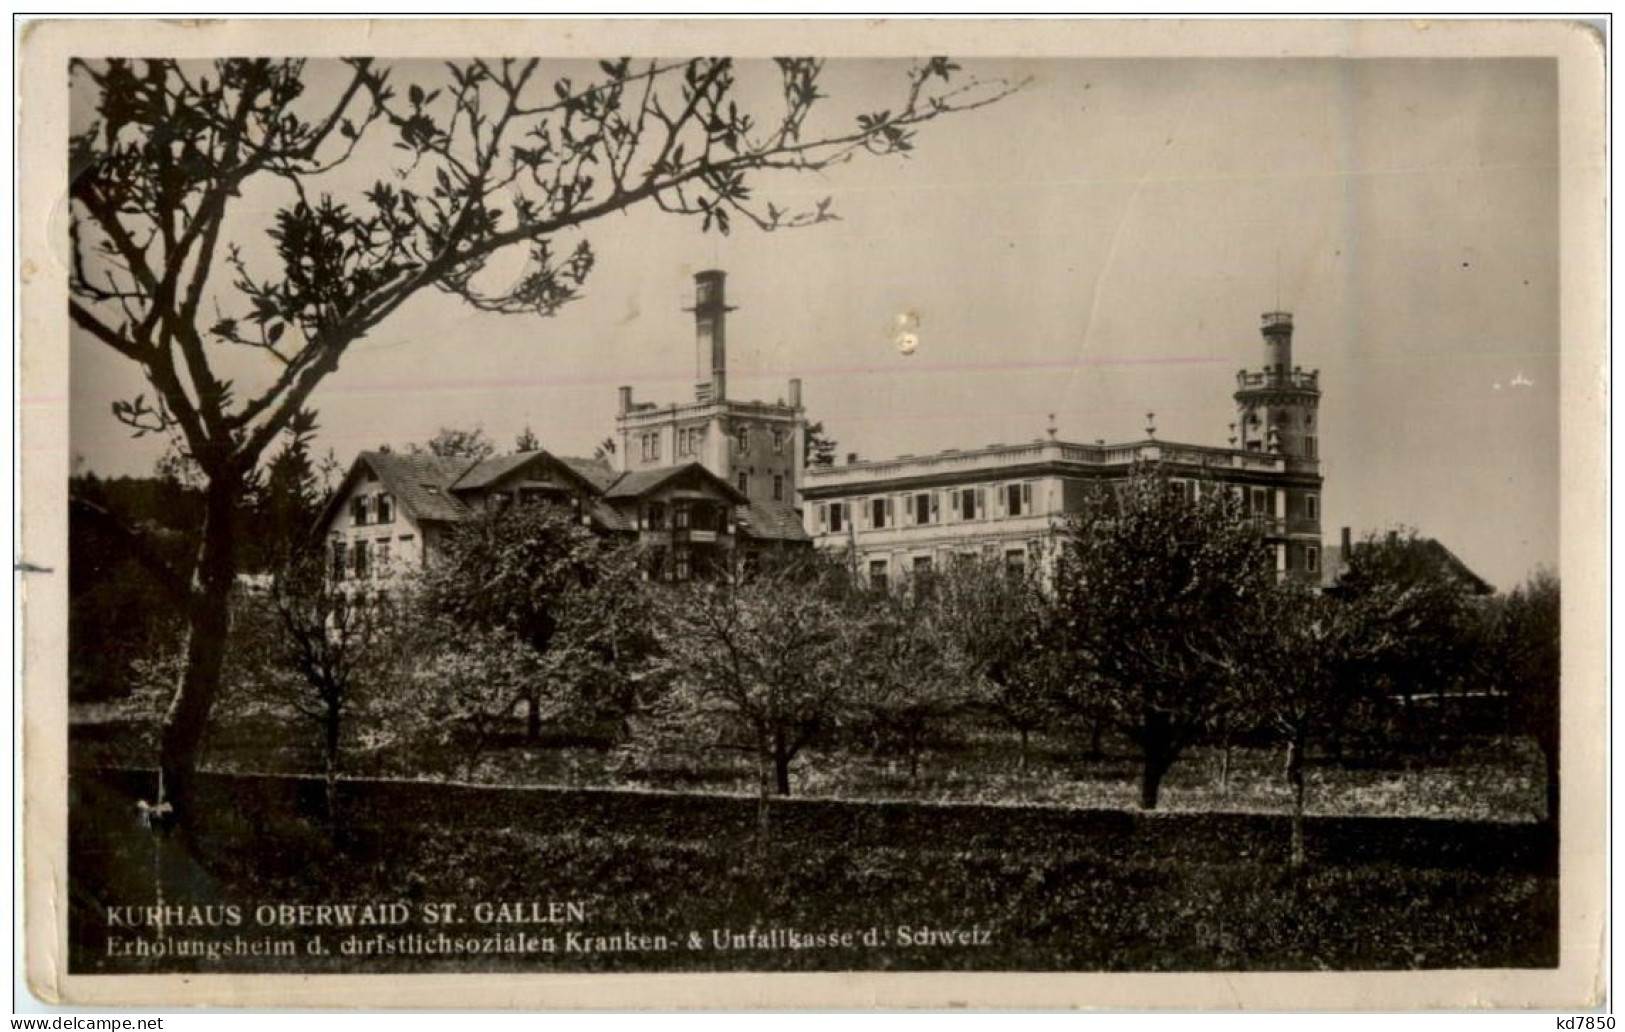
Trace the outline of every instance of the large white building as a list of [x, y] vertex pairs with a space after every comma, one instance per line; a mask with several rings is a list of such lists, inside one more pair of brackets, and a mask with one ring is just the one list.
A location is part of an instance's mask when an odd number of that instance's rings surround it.
[[818, 547], [850, 553], [859, 572], [873, 581], [896, 578], [965, 554], [995, 557], [1011, 566], [1023, 566], [1045, 555], [1062, 516], [1080, 510], [1097, 484], [1126, 478], [1138, 463], [1155, 461], [1172, 480], [1192, 491], [1235, 491], [1276, 550], [1278, 569], [1291, 576], [1318, 580], [1321, 564], [1321, 475], [1318, 454], [1318, 374], [1291, 365], [1292, 321], [1289, 313], [1274, 312], [1263, 315], [1264, 362], [1261, 368], [1237, 373], [1237, 433], [1227, 448], [1159, 441], [1149, 429], [1146, 439], [1118, 444], [1081, 444], [1049, 439], [878, 460], [849, 459], [844, 465], [807, 469], [802, 485], [804, 525]]

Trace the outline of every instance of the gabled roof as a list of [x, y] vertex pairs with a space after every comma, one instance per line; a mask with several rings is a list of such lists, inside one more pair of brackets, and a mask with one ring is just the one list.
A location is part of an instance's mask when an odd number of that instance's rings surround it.
[[437, 456], [431, 453], [398, 453], [386, 451], [362, 451], [357, 457], [323, 513], [320, 525], [325, 528], [331, 521], [337, 508], [349, 495], [356, 480], [364, 470], [371, 471], [394, 498], [403, 512], [417, 521], [454, 521], [466, 517], [468, 510], [451, 493], [451, 485], [473, 465], [473, 459]]
[[729, 500], [738, 504], [745, 504], [748, 500], [739, 490], [698, 463], [689, 463], [681, 465], [662, 467], [626, 473], [620, 476], [605, 493], [604, 497], [608, 499], [623, 499], [640, 497], [683, 476], [695, 475], [711, 484]]
[[799, 512], [786, 502], [753, 501], [736, 507], [736, 516], [741, 531], [754, 539], [765, 540], [810, 541]]
[[600, 499], [592, 502], [588, 509], [588, 514], [595, 524], [611, 531], [634, 532], [638, 530], [637, 521], [633, 514], [617, 510], [609, 503]]
[[1473, 571], [1438, 539], [1426, 538], [1423, 545], [1435, 558], [1442, 568], [1463, 582], [1471, 593], [1483, 595], [1494, 594], [1494, 588]]
[[472, 490], [488, 486], [530, 461], [546, 454], [543, 450], [488, 457], [478, 461], [469, 466], [453, 485], [453, 490], [462, 491]]
[[559, 457], [559, 461], [569, 467], [584, 479], [591, 483], [597, 492], [601, 493], [607, 490], [615, 481], [619, 475], [605, 460], [597, 458]]
[[[1458, 581], [1472, 594], [1487, 595], [1494, 593], [1494, 587], [1474, 572], [1458, 557], [1437, 539], [1419, 537], [1414, 539], [1414, 546], [1428, 563]], [[1331, 588], [1336, 586], [1348, 569], [1349, 557], [1340, 545], [1327, 545], [1322, 548], [1321, 583], [1323, 587]], [[1351, 545], [1351, 551], [1358, 551], [1365, 543], [1355, 540]]]
[[490, 457], [475, 463], [466, 470], [453, 486], [453, 491], [462, 492], [487, 488], [531, 463], [546, 463], [565, 472], [593, 494], [601, 494], [616, 475], [603, 461], [555, 456], [544, 449]]

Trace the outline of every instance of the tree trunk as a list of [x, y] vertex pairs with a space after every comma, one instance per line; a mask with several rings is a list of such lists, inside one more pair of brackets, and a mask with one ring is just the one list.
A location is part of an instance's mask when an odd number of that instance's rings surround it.
[[186, 636], [185, 669], [164, 718], [160, 739], [160, 794], [173, 808], [178, 821], [194, 822], [195, 777], [214, 702], [218, 694], [230, 625], [230, 600], [235, 577], [235, 511], [240, 493], [234, 477], [211, 477], [205, 498], [205, 516], [199, 555], [185, 606]]
[[1293, 868], [1302, 867], [1306, 860], [1304, 825], [1306, 790], [1304, 772], [1305, 735], [1301, 729], [1294, 732], [1288, 742], [1285, 770], [1286, 776], [1293, 793], [1293, 805], [1291, 821], [1290, 863]]
[[527, 696], [527, 712], [526, 741], [534, 744], [539, 741], [541, 736], [541, 716], [539, 692], [533, 689]]
[[919, 737], [918, 730], [910, 726], [906, 732], [906, 745], [909, 767], [909, 779], [912, 783], [917, 779], [919, 764]]
[[792, 757], [782, 731], [774, 734], [773, 747], [773, 757], [775, 780], [775, 788], [778, 795], [789, 796], [791, 792], [789, 769]]
[[757, 766], [758, 798], [756, 836], [757, 856], [759, 860], [765, 860], [770, 834], [770, 797], [768, 783], [768, 774], [762, 753], [759, 749], [757, 755]]
[[1333, 760], [1340, 765], [1344, 762], [1344, 752], [1343, 731], [1346, 718], [1346, 706], [1340, 704], [1333, 709], [1332, 718], [1324, 736], [1324, 744]]
[[1029, 743], [1030, 733], [1027, 728], [1020, 728], [1019, 735], [1018, 771], [1024, 774], [1028, 771], [1029, 753]]
[[1153, 810], [1157, 807], [1161, 782], [1176, 758], [1176, 751], [1171, 718], [1165, 713], [1149, 709], [1144, 716], [1141, 731], [1141, 743], [1144, 760], [1142, 774], [1140, 807], [1144, 810]]
[[324, 723], [324, 769], [327, 816], [332, 834], [337, 836], [340, 823], [338, 797], [338, 773], [342, 712], [337, 706], [329, 706]]
[[1545, 761], [1546, 819], [1551, 826], [1557, 827], [1560, 815], [1560, 784], [1559, 751], [1554, 736], [1552, 740], [1542, 739], [1541, 746]]
[[1221, 760], [1219, 786], [1221, 795], [1228, 796], [1232, 753], [1232, 745], [1228, 720], [1223, 725], [1221, 736]]
[[1141, 810], [1154, 810], [1158, 804], [1161, 782], [1171, 764], [1159, 758], [1154, 758], [1147, 755], [1142, 772], [1140, 806]]

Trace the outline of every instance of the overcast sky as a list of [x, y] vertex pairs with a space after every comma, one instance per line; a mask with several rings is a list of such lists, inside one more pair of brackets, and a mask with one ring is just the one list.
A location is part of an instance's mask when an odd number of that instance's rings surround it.
[[[1092, 61], [965, 64], [982, 75], [1032, 76], [1031, 86], [997, 105], [924, 127], [913, 158], [859, 161], [818, 178], [759, 178], [757, 192], [789, 201], [832, 196], [840, 221], [794, 232], [703, 235], [698, 223], [649, 210], [590, 227], [599, 262], [584, 299], [549, 320], [476, 314], [441, 294], [417, 298], [356, 347], [315, 396], [325, 447], [347, 462], [361, 448], [426, 439], [442, 426], [481, 426], [505, 447], [527, 423], [552, 451], [583, 455], [612, 431], [617, 385], [632, 384], [640, 401], [689, 400], [697, 366], [690, 302], [692, 272], [714, 266], [729, 272], [731, 396], [776, 399], [791, 375], [803, 378], [805, 406], [847, 450], [872, 458], [1039, 438], [1053, 412], [1062, 439], [1136, 440], [1153, 410], [1160, 438], [1222, 446], [1233, 418], [1234, 370], [1260, 362], [1259, 314], [1279, 304], [1296, 315], [1295, 362], [1321, 370], [1325, 537], [1407, 524], [1438, 538], [1501, 589], [1559, 558], [1557, 69], [1552, 61]], [[147, 473], [159, 446], [130, 439], [108, 408], [140, 387], [130, 368], [104, 347], [78, 335], [72, 343], [73, 451], [100, 473]], [[830, 68], [827, 105], [855, 113], [892, 102], [903, 64], [850, 61]], [[898, 314], [917, 314], [919, 349], [904, 357], [890, 339]], [[350, 169], [332, 185], [343, 196], [381, 169]], [[404, 64], [398, 76], [433, 75], [432, 67]]]

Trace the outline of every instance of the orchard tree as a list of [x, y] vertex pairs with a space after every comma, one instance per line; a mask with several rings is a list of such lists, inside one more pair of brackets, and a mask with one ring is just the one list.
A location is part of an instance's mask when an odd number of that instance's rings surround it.
[[[205, 512], [192, 576], [173, 572], [174, 590], [185, 599], [186, 657], [162, 730], [161, 765], [173, 803], [186, 820], [192, 775], [220, 681], [239, 546], [238, 508], [262, 458], [352, 347], [418, 294], [441, 290], [482, 311], [549, 315], [580, 294], [595, 261], [585, 231], [600, 219], [642, 206], [695, 217], [704, 229], [725, 232], [741, 221], [767, 230], [811, 225], [834, 217], [828, 199], [804, 208], [779, 206], [759, 192], [762, 173], [817, 172], [858, 156], [905, 155], [924, 122], [995, 102], [1016, 86], [965, 79], [946, 57], [921, 61], [903, 73], [894, 100], [841, 114], [826, 111], [822, 61], [789, 57], [761, 67], [774, 77], [767, 103], [752, 103], [730, 59], [610, 59], [553, 75], [535, 58], [445, 63], [436, 82], [407, 82], [377, 61], [357, 58], [311, 65], [301, 60], [76, 60], [69, 66], [77, 126], [70, 138], [70, 316], [77, 329], [134, 365], [151, 390], [114, 404], [114, 414], [136, 434], [175, 434], [202, 475]], [[348, 194], [338, 170], [354, 157], [377, 162], [399, 159], [370, 186]], [[519, 278], [481, 275], [509, 249], [529, 258]], [[235, 369], [270, 369], [258, 382], [236, 381]], [[260, 362], [232, 361], [242, 351]]]
[[1241, 627], [1244, 642], [1239, 709], [1284, 744], [1284, 773], [1292, 798], [1289, 863], [1296, 868], [1306, 863], [1305, 818], [1307, 791], [1305, 764], [1311, 741], [1332, 725], [1349, 682], [1364, 667], [1378, 661], [1393, 644], [1382, 629], [1365, 623], [1366, 613], [1358, 603], [1323, 594], [1297, 581], [1283, 581], [1256, 595]]
[[403, 677], [386, 723], [393, 737], [401, 741], [430, 742], [442, 748], [451, 761], [451, 771], [472, 779], [487, 748], [512, 721], [515, 711], [537, 692], [546, 675], [543, 658], [514, 632], [499, 626], [470, 626], [424, 608], [416, 619], [421, 636], [414, 649], [419, 659]]
[[339, 823], [337, 789], [344, 740], [352, 715], [394, 680], [398, 650], [406, 635], [404, 596], [337, 582], [326, 575], [320, 550], [312, 550], [290, 560], [274, 574], [267, 588], [246, 593], [240, 604], [248, 610], [235, 633], [238, 647], [234, 658], [249, 691], [311, 723], [319, 737], [329, 821], [336, 830]]
[[932, 726], [961, 710], [976, 698], [977, 675], [964, 647], [966, 643], [950, 620], [952, 613], [925, 578], [917, 578], [898, 590], [877, 589], [857, 594], [841, 627], [850, 640], [846, 652], [853, 662], [851, 707], [861, 715], [881, 746], [900, 749], [907, 761], [909, 779], [917, 778], [921, 749]]
[[1153, 465], [1138, 467], [1125, 482], [1097, 490], [1082, 512], [1070, 516], [1062, 532], [1056, 587], [1062, 629], [1083, 673], [1071, 700], [1079, 710], [1103, 710], [1142, 751], [1141, 807], [1154, 810], [1163, 777], [1185, 749], [1216, 718], [1233, 705], [1243, 642], [1239, 629], [1255, 599], [1274, 581], [1274, 556], [1227, 487], [1206, 484], [1194, 502]]
[[644, 748], [696, 746], [742, 750], [756, 759], [760, 795], [790, 795], [790, 768], [801, 752], [836, 724], [847, 707], [853, 656], [846, 630], [850, 613], [844, 570], [816, 558], [770, 562], [754, 573], [725, 567], [719, 579], [671, 586], [659, 629], [668, 690], [646, 714]]
[[1561, 588], [1557, 575], [1543, 568], [1493, 608], [1494, 624], [1489, 651], [1494, 661], [1496, 686], [1507, 696], [1511, 712], [1519, 729], [1533, 737], [1541, 750], [1545, 765], [1546, 819], [1555, 825], [1561, 809], [1559, 749], [1561, 685]]
[[1056, 712], [1054, 698], [1068, 686], [1072, 665], [1055, 622], [1055, 608], [1047, 596], [1039, 574], [1025, 565], [1016, 570], [997, 558], [957, 557], [944, 570], [928, 572], [919, 578], [920, 587], [927, 592], [941, 630], [944, 654], [953, 657], [960, 681], [973, 691], [974, 700], [992, 711], [1019, 736], [1018, 761], [1022, 770], [1027, 768], [1031, 735], [1052, 723]]
[[423, 571], [421, 579], [422, 602], [431, 615], [443, 618], [454, 636], [465, 629], [507, 633], [533, 652], [538, 675], [519, 679], [519, 694], [506, 709], [523, 702], [527, 712], [527, 740], [539, 740], [548, 683], [541, 673], [543, 663], [574, 600], [588, 592], [597, 578], [602, 555], [612, 547], [588, 529], [568, 507], [537, 503], [524, 503], [483, 511], [459, 526], [447, 538], [443, 554]]
[[1346, 569], [1331, 592], [1355, 608], [1368, 646], [1349, 673], [1348, 689], [1339, 696], [1345, 708], [1362, 698], [1378, 706], [1386, 706], [1396, 697], [1402, 702], [1402, 720], [1411, 721], [1414, 696], [1453, 691], [1473, 669], [1471, 649], [1477, 615], [1475, 600], [1491, 590], [1437, 544], [1408, 529], [1381, 534], [1372, 533], [1353, 545], [1345, 559]]
[[630, 719], [649, 704], [651, 685], [657, 682], [660, 648], [657, 630], [659, 600], [644, 576], [645, 560], [636, 542], [601, 543], [593, 559], [590, 579], [562, 595], [556, 613], [556, 628], [549, 648], [542, 658], [543, 670], [563, 713], [578, 724], [590, 727], [611, 725], [622, 740], [630, 733]]

